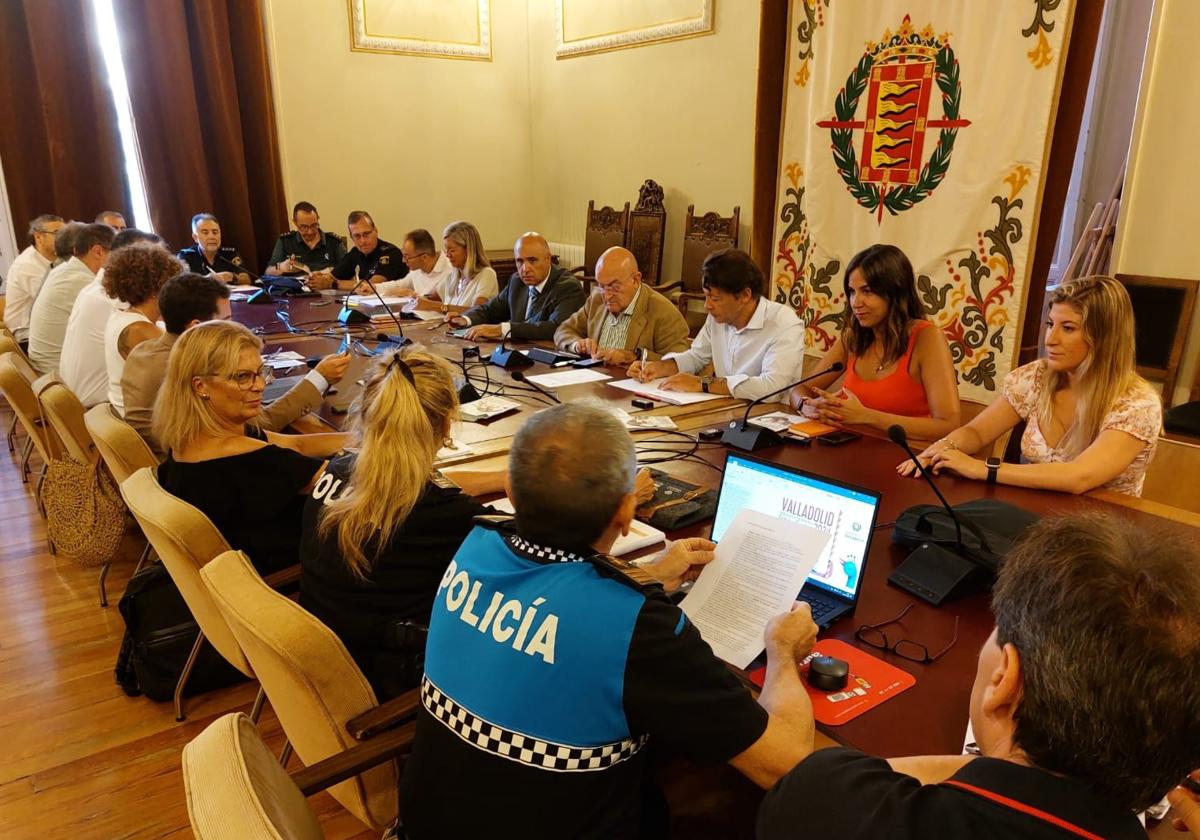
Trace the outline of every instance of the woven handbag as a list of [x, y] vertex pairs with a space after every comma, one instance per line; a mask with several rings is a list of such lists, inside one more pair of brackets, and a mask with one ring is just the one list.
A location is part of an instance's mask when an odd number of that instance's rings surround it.
[[65, 456], [49, 464], [42, 490], [49, 538], [56, 549], [83, 567], [99, 566], [112, 559], [118, 550], [126, 526], [126, 509], [114, 480], [100, 460], [93, 466], [82, 465]]
[[[99, 457], [93, 465], [80, 464], [60, 450], [56, 434], [47, 434], [51, 457], [42, 486], [42, 501], [46, 515], [48, 536], [55, 549], [85, 568], [100, 566], [112, 559], [116, 554], [125, 530], [127, 511], [115, 481]], [[43, 416], [43, 424], [50, 430], [50, 425]]]

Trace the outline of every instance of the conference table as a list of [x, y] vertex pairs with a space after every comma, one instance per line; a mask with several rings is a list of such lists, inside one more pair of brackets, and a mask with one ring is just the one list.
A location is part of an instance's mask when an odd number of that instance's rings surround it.
[[[907, 555], [907, 549], [893, 542], [894, 523], [902, 511], [916, 504], [938, 504], [935, 495], [922, 481], [897, 475], [895, 468], [906, 456], [891, 442], [873, 430], [859, 429], [863, 438], [841, 446], [783, 444], [757, 451], [756, 457], [875, 490], [882, 496], [856, 611], [836, 621], [819, 637], [838, 639], [872, 653], [916, 677], [916, 685], [855, 719], [831, 729], [818, 724], [820, 744], [836, 742], [882, 757], [929, 754], [956, 754], [962, 751], [978, 651], [993, 628], [988, 595], [982, 592], [953, 600], [935, 608], [887, 582], [888, 576]], [[951, 505], [982, 498], [998, 499], [1041, 515], [1093, 511], [1129, 518], [1144, 528], [1178, 528], [1191, 540], [1200, 535], [1200, 516], [1103, 491], [1077, 495], [992, 485], [944, 474], [937, 483]], [[266, 352], [281, 346], [311, 358], [332, 352], [342, 345], [348, 329], [336, 321], [340, 305], [328, 295], [317, 298], [293, 298], [268, 307], [235, 302], [233, 317], [263, 335]], [[513, 436], [528, 416], [550, 402], [514, 381], [505, 370], [490, 365], [489, 380], [522, 405], [521, 411], [485, 424], [459, 423], [453, 435], [472, 449], [440, 465], [444, 467], [501, 468]], [[643, 413], [630, 404], [632, 394], [599, 381], [558, 388], [555, 395], [564, 402], [587, 399], [637, 414], [669, 415], [684, 434], [725, 425], [742, 417], [747, 403], [728, 397], [684, 406], [660, 405]], [[756, 794], [736, 773], [721, 768], [705, 771], [672, 792], [672, 780], [666, 782], [673, 813], [694, 808], [730, 810], [730, 825], [743, 826]], [[857, 627], [894, 618], [907, 604], [915, 604], [903, 621], [904, 636], [938, 650], [952, 639], [958, 619], [957, 641], [942, 658], [923, 665], [866, 647], [855, 640]], [[341, 427], [372, 358], [365, 354], [382, 343], [375, 340], [379, 332], [396, 333], [395, 325], [373, 323], [349, 329], [359, 343], [349, 371], [310, 429]], [[678, 478], [716, 488], [727, 449], [719, 443], [695, 442], [694, 457], [653, 465]], [[423, 348], [459, 364], [473, 343], [448, 336], [444, 327], [423, 322], [403, 322], [404, 334]], [[683, 436], [649, 431], [633, 433], [640, 450], [684, 447]], [[710, 520], [673, 533], [669, 537], [708, 536]], [[596, 368], [619, 380], [626, 376], [624, 368]], [[274, 310], [281, 309], [297, 333], [287, 332]], [[536, 362], [526, 374], [550, 372], [550, 367]], [[755, 415], [779, 409], [779, 404], [755, 406]], [[469, 378], [478, 388], [483, 382], [478, 366]], [[487, 342], [480, 344], [484, 357], [490, 352]]]

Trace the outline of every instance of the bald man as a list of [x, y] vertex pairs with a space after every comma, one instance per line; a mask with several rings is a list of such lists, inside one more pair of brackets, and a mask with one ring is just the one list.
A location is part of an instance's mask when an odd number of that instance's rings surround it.
[[524, 340], [552, 339], [556, 329], [583, 305], [585, 296], [581, 285], [567, 270], [552, 264], [550, 249], [544, 237], [534, 232], [526, 232], [513, 244], [517, 270], [504, 290], [487, 302], [449, 319], [452, 326], [471, 327], [465, 336], [471, 340], [499, 340], [505, 337]]
[[657, 359], [668, 352], [683, 352], [690, 347], [688, 325], [677, 307], [661, 294], [643, 284], [635, 256], [628, 250], [618, 246], [606, 250], [597, 261], [595, 274], [598, 291], [591, 296], [585, 305], [560, 326], [554, 336], [556, 345], [561, 349], [590, 356], [612, 365], [629, 365], [645, 350], [648, 359]]

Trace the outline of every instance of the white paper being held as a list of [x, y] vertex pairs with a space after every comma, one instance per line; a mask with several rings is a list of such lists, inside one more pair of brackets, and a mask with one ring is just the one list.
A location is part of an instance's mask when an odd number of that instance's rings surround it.
[[719, 658], [739, 668], [746, 668], [763, 649], [763, 631], [770, 619], [788, 611], [831, 537], [827, 532], [743, 507], [733, 520], [716, 549], [714, 561], [704, 570], [680, 606]]

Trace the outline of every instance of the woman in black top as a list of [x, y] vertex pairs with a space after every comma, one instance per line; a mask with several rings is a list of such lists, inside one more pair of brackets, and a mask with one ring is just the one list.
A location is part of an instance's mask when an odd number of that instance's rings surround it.
[[170, 454], [157, 470], [162, 488], [205, 512], [232, 547], [245, 551], [260, 573], [267, 574], [297, 564], [304, 499], [325, 466], [325, 459], [350, 439], [344, 434], [291, 435], [263, 432], [246, 425], [257, 419], [270, 370], [261, 363], [261, 340], [239, 323], [215, 320], [186, 330], [172, 348], [166, 376], [155, 403], [152, 432]]
[[[358, 453], [334, 459], [314, 486], [305, 510], [300, 603], [340, 637], [382, 700], [414, 686], [420, 676], [425, 633], [437, 587], [452, 558], [473, 525], [473, 516], [492, 512], [451, 484], [435, 481], [433, 465], [437, 451], [450, 431], [458, 403], [449, 364], [439, 357], [416, 351], [390, 354], [379, 361], [369, 376], [355, 412], [354, 427], [362, 439]], [[504, 472], [471, 475], [472, 489], [480, 494], [502, 490]]]

